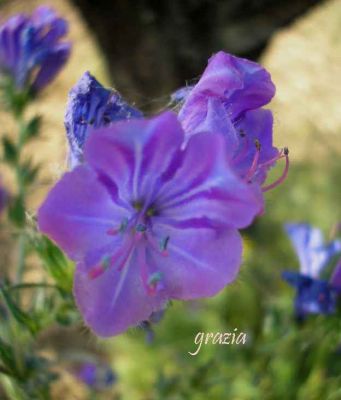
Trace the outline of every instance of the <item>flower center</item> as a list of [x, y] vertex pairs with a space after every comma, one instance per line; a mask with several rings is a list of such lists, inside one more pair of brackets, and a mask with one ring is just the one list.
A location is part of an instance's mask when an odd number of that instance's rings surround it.
[[152, 217], [157, 216], [158, 212], [155, 205], [147, 205], [141, 200], [132, 201], [132, 206], [134, 210], [130, 218], [124, 218], [118, 226], [108, 229], [106, 233], [113, 236], [126, 234], [130, 234], [130, 243], [128, 247], [123, 244], [121, 248], [113, 255], [103, 257], [99, 264], [93, 267], [89, 272], [89, 278], [94, 279], [101, 275], [108, 268], [114, 264], [116, 269], [117, 267], [120, 272], [124, 267], [134, 247], [137, 251], [138, 263], [140, 267], [140, 274], [143, 285], [148, 295], [154, 295], [163, 288], [162, 273], [158, 271], [151, 271], [146, 259], [146, 248], [143, 246], [136, 246], [139, 242], [143, 241], [148, 244], [148, 247], [163, 256], [168, 256], [168, 250], [169, 236], [161, 237], [157, 237], [153, 231], [152, 226]]

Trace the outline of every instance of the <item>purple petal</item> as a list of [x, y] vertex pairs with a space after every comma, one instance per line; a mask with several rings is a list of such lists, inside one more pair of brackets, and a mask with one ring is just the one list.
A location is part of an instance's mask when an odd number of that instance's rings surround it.
[[115, 204], [112, 198], [105, 187], [99, 181], [96, 174], [88, 168], [84, 166], [80, 166], [71, 172], [65, 174], [50, 192], [43, 204], [38, 211], [38, 224], [41, 231], [52, 239], [67, 253], [69, 257], [75, 260], [83, 259], [84, 255], [89, 252], [107, 245], [111, 243], [113, 238], [107, 233], [109, 229], [118, 228], [127, 214], [126, 210]]
[[36, 91], [40, 91], [52, 81], [62, 68], [68, 59], [71, 51], [71, 43], [62, 43], [55, 46], [54, 47], [42, 63], [39, 71], [32, 85], [33, 89]]
[[200, 80], [190, 93], [186, 100], [184, 105], [179, 114], [179, 117], [182, 122], [191, 114], [193, 108], [203, 107], [203, 103], [201, 102], [203, 97], [214, 97], [222, 100], [229, 115], [232, 120], [236, 120], [238, 116], [246, 111], [258, 108], [268, 103], [275, 94], [275, 88], [271, 80], [270, 74], [257, 63], [230, 55], [221, 51], [212, 56]]
[[56, 75], [64, 64], [70, 53], [70, 43], [60, 43], [60, 38], [66, 34], [67, 30], [67, 23], [64, 19], [57, 17], [56, 13], [51, 9], [47, 7], [40, 7], [31, 14], [31, 16], [21, 15], [11, 18], [4, 23], [0, 29], [0, 68], [10, 75], [19, 90], [30, 88], [33, 85], [34, 90], [39, 90], [48, 84]]
[[147, 295], [141, 278], [140, 263], [138, 259], [138, 251], [136, 250], [129, 253], [123, 266], [117, 267], [121, 260], [116, 259], [110, 267], [101, 275], [93, 280], [89, 276], [89, 265], [81, 264], [77, 266], [74, 284], [74, 293], [77, 304], [88, 326], [98, 335], [102, 337], [109, 337], [123, 332], [128, 328], [136, 325], [142, 321], [148, 319], [152, 312], [157, 311], [162, 308], [166, 300], [164, 293], [159, 293], [154, 296]]
[[207, 134], [203, 133], [192, 136], [184, 152], [182, 165], [171, 178], [165, 182], [157, 196], [155, 202], [160, 212], [160, 219], [176, 222], [197, 219], [206, 219], [209, 224], [240, 228], [248, 226], [263, 207], [262, 196], [251, 186], [240, 180], [232, 171], [228, 164], [226, 147], [223, 136], [218, 134]]
[[168, 169], [180, 147], [183, 141], [183, 132], [175, 114], [168, 112], [149, 120], [134, 120], [118, 122], [108, 127], [97, 130], [90, 137], [85, 146], [85, 159], [94, 169], [111, 178], [116, 184], [123, 199], [127, 201], [144, 201], [148, 203], [159, 186], [160, 175]]
[[241, 261], [242, 248], [242, 244], [240, 236], [237, 230], [231, 229], [216, 230], [192, 228], [194, 229], [177, 229], [165, 224], [156, 224], [154, 232], [159, 237], [169, 236], [169, 240], [167, 248], [168, 254], [166, 257], [155, 251], [150, 254], [150, 261], [157, 270], [161, 271], [167, 294], [170, 298], [186, 300], [214, 295], [234, 280], [238, 272]]
[[142, 113], [130, 105], [115, 91], [104, 87], [88, 72], [85, 72], [75, 86], [70, 91], [65, 117], [65, 126], [70, 148], [70, 163], [72, 168], [83, 161], [83, 150], [85, 143], [93, 129], [106, 126], [115, 121], [125, 120], [142, 117]]
[[[219, 99], [214, 98], [202, 99], [202, 101], [208, 103], [203, 107], [198, 107], [198, 115], [194, 109], [190, 119], [184, 121], [183, 128], [187, 134], [187, 138], [194, 134], [201, 132], [207, 132], [218, 133], [224, 135], [228, 151], [228, 155], [230, 158], [234, 154], [238, 147], [238, 137], [235, 129], [227, 114], [223, 104]], [[201, 113], [205, 109], [205, 115]]]
[[235, 153], [232, 162], [233, 168], [240, 177], [245, 177], [251, 166], [256, 153], [256, 147], [255, 142], [258, 141], [260, 145], [260, 153], [258, 163], [258, 169], [255, 177], [253, 180], [260, 184], [262, 184], [266, 178], [267, 172], [275, 163], [274, 162], [262, 167], [262, 164], [274, 159], [278, 156], [278, 149], [273, 146], [272, 141], [273, 115], [270, 110], [260, 109], [246, 112], [240, 122], [236, 124], [236, 130], [240, 133], [239, 148]]

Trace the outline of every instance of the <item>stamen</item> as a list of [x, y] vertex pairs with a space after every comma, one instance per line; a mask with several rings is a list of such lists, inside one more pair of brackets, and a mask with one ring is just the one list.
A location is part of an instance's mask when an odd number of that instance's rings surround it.
[[150, 275], [149, 275], [147, 262], [146, 261], [145, 249], [141, 248], [138, 253], [139, 263], [141, 269], [140, 270], [142, 282], [147, 294], [152, 296], [156, 294], [158, 290], [162, 288], [161, 280], [163, 275], [159, 272], [155, 272]]
[[279, 178], [274, 182], [273, 183], [262, 188], [262, 192], [265, 192], [274, 188], [281, 184], [286, 178], [288, 173], [289, 167], [289, 158], [288, 156], [289, 152], [288, 148], [285, 147], [283, 151], [283, 154], [285, 158], [285, 167], [283, 172], [280, 178]]
[[160, 246], [160, 248], [162, 255], [167, 256], [168, 256], [168, 253], [167, 248], [170, 237], [168, 236], [163, 239], [161, 239]]
[[150, 234], [147, 233], [148, 242], [155, 251], [160, 253], [161, 251], [161, 255], [166, 256], [168, 256], [168, 253], [167, 248], [170, 237], [168, 236], [163, 239], [158, 243], [154, 236], [153, 235], [149, 233]]
[[275, 162], [285, 157], [285, 149], [288, 149], [286, 148], [282, 149], [281, 149], [277, 155], [271, 159], [265, 162], [258, 165], [259, 168], [264, 168], [262, 167], [270, 166]]
[[109, 235], [111, 235], [113, 236], [119, 233], [124, 233], [128, 227], [129, 221], [127, 218], [124, 218], [121, 223], [119, 227], [117, 228], [110, 228], [105, 232]]
[[105, 272], [110, 265], [111, 259], [112, 258], [108, 256], [104, 256], [100, 263], [91, 269], [88, 274], [90, 278], [90, 279], [94, 279], [100, 276], [104, 272]]
[[255, 139], [255, 142], [256, 152], [254, 157], [250, 168], [245, 177], [245, 180], [248, 181], [250, 180], [256, 171], [256, 170], [258, 166], [258, 162], [260, 154], [261, 147], [260, 143], [258, 139]]

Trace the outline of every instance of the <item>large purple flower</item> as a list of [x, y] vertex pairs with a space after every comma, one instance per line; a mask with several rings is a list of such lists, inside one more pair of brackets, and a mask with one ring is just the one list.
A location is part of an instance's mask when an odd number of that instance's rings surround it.
[[269, 168], [273, 166], [278, 159], [284, 157], [286, 158], [286, 166], [283, 176], [279, 181], [274, 184], [264, 188], [264, 190], [270, 189], [283, 180], [287, 174], [288, 164], [287, 150], [279, 150], [272, 145], [272, 135], [273, 119], [271, 111], [259, 108], [269, 102], [275, 93], [275, 87], [268, 72], [257, 63], [230, 55], [221, 51], [210, 58], [208, 65], [198, 83], [191, 89], [177, 91], [172, 100], [183, 100], [183, 104], [179, 111], [179, 119], [188, 136], [201, 132], [218, 132], [224, 135], [229, 152], [230, 165], [240, 177], [246, 181], [261, 184], [265, 181]]
[[262, 207], [261, 197], [230, 170], [227, 161], [227, 153], [223, 137], [218, 134], [197, 134], [189, 140], [187, 146], [183, 149], [184, 134], [175, 114], [168, 112], [150, 120], [140, 119], [118, 122], [96, 131], [86, 142], [84, 154], [84, 163], [65, 175], [51, 191], [39, 211], [38, 219], [40, 230], [49, 236], [78, 264], [75, 276], [74, 292], [77, 303], [88, 325], [100, 336], [115, 335], [140, 322], [148, 319], [152, 312], [160, 310], [168, 299], [181, 299], [185, 300], [214, 295], [235, 278], [241, 261], [242, 243], [237, 229], [248, 226]]
[[8, 19], [0, 28], [0, 71], [10, 76], [13, 80], [17, 90], [22, 90], [29, 87], [36, 91], [43, 89], [48, 83], [52, 81], [68, 59], [70, 52], [70, 43], [65, 42], [61, 42], [61, 38], [68, 32], [68, 25], [65, 20], [57, 16], [55, 12], [50, 8], [45, 6], [40, 6], [30, 16], [23, 14], [19, 14]]
[[82, 162], [83, 158], [83, 147], [92, 129], [102, 127], [116, 121], [139, 117], [143, 116], [141, 112], [124, 101], [117, 91], [105, 88], [87, 71], [72, 89], [69, 94], [69, 99], [66, 111], [65, 120], [65, 125], [70, 148], [69, 161], [71, 168]]
[[305, 317], [308, 313], [315, 314], [330, 314], [335, 311], [336, 299], [341, 289], [341, 281], [338, 267], [335, 271], [330, 281], [321, 279], [321, 274], [329, 262], [337, 253], [341, 251], [341, 243], [338, 239], [325, 244], [320, 230], [302, 222], [301, 224], [286, 224], [286, 230], [292, 242], [298, 256], [300, 263], [300, 272], [286, 271], [283, 274], [283, 278], [290, 284], [296, 288], [297, 292], [295, 300], [295, 307], [296, 315], [301, 318]]

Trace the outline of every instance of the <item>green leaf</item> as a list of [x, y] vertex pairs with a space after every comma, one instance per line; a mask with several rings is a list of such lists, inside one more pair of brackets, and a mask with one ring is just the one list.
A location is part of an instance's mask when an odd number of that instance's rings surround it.
[[42, 120], [40, 116], [36, 116], [29, 120], [23, 131], [22, 138], [23, 143], [24, 143], [38, 136], [40, 131], [41, 123]]
[[2, 287], [0, 291], [2, 295], [3, 299], [12, 315], [18, 323], [19, 323], [24, 326], [34, 335], [39, 331], [39, 325], [35, 318], [32, 317], [27, 313], [21, 310], [16, 303], [12, 300], [11, 296], [8, 291], [4, 288]]
[[4, 366], [11, 372], [15, 371], [15, 359], [13, 351], [10, 345], [9, 345], [0, 338], [0, 359], [1, 359]]
[[22, 227], [25, 223], [25, 217], [26, 219], [25, 212], [25, 208], [21, 196], [15, 196], [11, 201], [8, 208], [8, 215], [10, 220], [17, 226]]
[[22, 182], [25, 186], [32, 184], [35, 180], [38, 174], [40, 167], [39, 165], [33, 166], [32, 160], [28, 160], [23, 163], [20, 167], [20, 171]]
[[48, 273], [52, 277], [59, 287], [66, 291], [67, 293], [71, 293], [72, 289], [72, 280], [74, 268], [72, 263], [68, 260], [62, 251], [51, 241], [45, 236], [37, 235], [33, 240], [33, 245], [38, 254], [42, 260], [45, 268]]
[[16, 146], [13, 142], [9, 137], [6, 136], [2, 138], [3, 151], [4, 157], [4, 161], [11, 165], [15, 165], [18, 159], [18, 152]]

